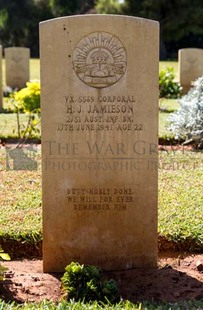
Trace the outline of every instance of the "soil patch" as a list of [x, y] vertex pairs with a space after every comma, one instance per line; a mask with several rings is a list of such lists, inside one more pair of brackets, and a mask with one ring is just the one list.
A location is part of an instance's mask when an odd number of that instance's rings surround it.
[[[182, 255], [178, 253], [162, 253], [158, 261], [158, 269], [134, 269], [126, 271], [105, 272], [104, 276], [115, 279], [118, 285], [122, 298], [135, 302], [144, 300], [153, 301], [159, 301], [176, 302], [186, 300], [194, 300], [203, 299], [203, 254], [186, 255]], [[63, 296], [60, 279], [63, 274], [50, 274], [42, 272], [42, 260], [22, 260], [20, 261], [13, 261], [3, 262], [4, 266], [8, 267], [5, 276], [6, 278], [2, 285], [0, 292], [0, 297], [7, 301], [15, 301], [19, 303], [30, 302], [38, 302], [45, 299], [56, 301], [60, 301]]]

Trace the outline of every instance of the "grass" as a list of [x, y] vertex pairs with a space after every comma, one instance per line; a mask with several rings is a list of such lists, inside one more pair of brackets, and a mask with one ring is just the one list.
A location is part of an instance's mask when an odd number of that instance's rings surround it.
[[[202, 172], [203, 166], [203, 156], [202, 152], [189, 152], [185, 150], [174, 152], [174, 147], [170, 149], [160, 152], [159, 173], [159, 218], [158, 225], [159, 237], [164, 238], [170, 243], [179, 245], [181, 249], [194, 251], [203, 249], [203, 216], [202, 212], [203, 198], [202, 192], [203, 176]], [[0, 186], [1, 204], [0, 233], [0, 243], [9, 254], [15, 258], [17, 254], [27, 257], [34, 255], [32, 254], [40, 255], [41, 251], [42, 229], [41, 190], [41, 182], [40, 151], [36, 155], [36, 159], [39, 165], [37, 170], [33, 171], [22, 171], [12, 170], [12, 162], [6, 163], [6, 152], [3, 147], [0, 151]], [[0, 300], [0, 309], [5, 310], [9, 309], [13, 310], [22, 309], [28, 310], [41, 309], [76, 309], [80, 310], [99, 309], [137, 309], [141, 310], [166, 309], [203, 309], [203, 300], [195, 301], [190, 301], [172, 304], [167, 303], [153, 304], [146, 302], [137, 304], [133, 304], [128, 301], [122, 301], [116, 305], [102, 306], [97, 303], [87, 304], [80, 302], [63, 302], [54, 304], [49, 301], [45, 301], [38, 304], [30, 304], [18, 305], [14, 302], [8, 304]], [[177, 100], [161, 100], [159, 117], [160, 123], [159, 136], [165, 136], [169, 138], [171, 134], [167, 127], [167, 119], [170, 113], [178, 108], [178, 104]], [[14, 114], [0, 114], [0, 121], [1, 125], [0, 136], [9, 136], [16, 135], [16, 123]], [[39, 79], [39, 60], [32, 59], [31, 62], [31, 79]], [[160, 67], [174, 66], [177, 73], [177, 63], [173, 62], [169, 63], [160, 62]], [[26, 116], [21, 114], [22, 122], [26, 122]], [[29, 251], [33, 246], [34, 250]]]
[[40, 63], [39, 59], [30, 59], [30, 79], [33, 80], [40, 80]]
[[[2, 139], [13, 138], [17, 138], [18, 136], [17, 121], [16, 114], [12, 113], [0, 113], [0, 125], [1, 123], [0, 132], [0, 138]], [[169, 113], [164, 111], [160, 111], [159, 114], [159, 137], [165, 137], [172, 138], [173, 136], [168, 127], [169, 123], [168, 121]], [[26, 124], [27, 116], [24, 114], [20, 114], [21, 124], [25, 126]], [[39, 134], [38, 136], [34, 136], [37, 138], [40, 138]]]
[[[14, 113], [0, 113], [0, 125], [1, 123], [0, 132], [0, 137], [3, 138], [14, 137], [12, 138], [18, 137], [17, 120], [17, 115]], [[22, 126], [26, 126], [27, 122], [27, 115], [23, 113], [22, 113], [19, 115], [21, 127]]]
[[[0, 113], [0, 125], [1, 123], [0, 132], [0, 137], [1, 139], [14, 138], [18, 138], [18, 132], [17, 117], [16, 113]], [[29, 116], [23, 113], [20, 113], [19, 116], [21, 128], [26, 127], [27, 121]], [[40, 136], [38, 135], [33, 136], [36, 138], [40, 138]], [[38, 127], [40, 127], [39, 124]]]
[[[190, 248], [202, 248], [202, 220], [201, 207], [203, 200], [201, 189], [203, 181], [202, 169], [203, 163], [203, 157], [202, 153], [196, 153], [192, 152], [188, 153], [178, 152], [160, 152], [159, 190], [159, 235], [165, 238], [169, 241], [185, 244], [186, 241], [191, 241]], [[42, 218], [41, 211], [41, 177], [40, 168], [36, 171], [16, 171], [10, 170], [6, 171], [5, 153], [5, 149], [1, 150], [1, 183], [0, 187], [2, 200], [1, 203], [2, 216], [0, 220], [0, 230], [1, 240], [8, 240], [9, 237], [13, 243], [17, 238], [18, 241], [35, 244], [41, 242], [42, 237], [41, 234]], [[161, 99], [159, 103], [159, 137], [164, 137], [170, 140], [173, 136], [168, 128], [168, 118], [171, 112], [178, 109], [178, 100], [171, 100]], [[13, 137], [17, 136], [16, 114], [1, 114], [0, 116], [1, 127], [0, 132], [1, 137]], [[32, 78], [38, 78], [39, 68], [39, 60], [31, 59]], [[174, 66], [177, 72], [177, 63], [160, 62], [160, 67], [169, 66]], [[21, 113], [22, 123], [26, 123], [26, 115]], [[40, 164], [40, 153], [37, 159]]]
[[35, 172], [29, 171], [14, 171], [8, 172], [2, 171], [1, 176], [1, 211], [4, 216], [0, 218], [0, 222], [1, 232], [3, 229], [6, 233], [13, 234], [23, 234], [28, 231], [41, 231], [41, 181], [40, 183], [41, 174], [39, 171]]
[[[159, 106], [160, 111], [159, 112], [159, 137], [164, 137], [169, 138], [167, 139], [173, 138], [173, 134], [170, 132], [169, 127], [169, 123], [168, 119], [171, 112], [173, 112], [178, 109], [179, 103], [178, 105], [178, 100], [162, 99], [160, 99]], [[0, 125], [1, 123], [0, 132], [0, 138], [16, 138], [18, 135], [17, 123], [17, 119], [16, 114], [12, 113], [0, 113]], [[21, 121], [22, 125], [26, 125], [26, 121], [27, 117], [26, 115], [21, 113], [20, 116]], [[9, 107], [9, 105], [6, 101], [5, 107]], [[38, 134], [37, 138], [41, 138]]]
[[163, 140], [169, 140], [174, 139], [174, 135], [170, 130], [170, 123], [169, 119], [170, 113], [172, 113], [176, 111], [179, 107], [178, 99], [165, 99], [163, 98], [159, 100], [159, 138], [161, 138]]
[[203, 152], [191, 152], [183, 149], [183, 150], [175, 152], [172, 150], [165, 153], [167, 154], [160, 154], [159, 167], [160, 170], [159, 175], [159, 235], [163, 236], [167, 239], [177, 243], [182, 243], [188, 250], [193, 251], [197, 249], [203, 249], [203, 215], [202, 211], [203, 199], [202, 191], [203, 177], [202, 171], [203, 167]]
[[[159, 109], [160, 107], [159, 116], [159, 137], [165, 137], [169, 139], [173, 138], [173, 134], [170, 132], [169, 127], [169, 123], [168, 119], [170, 114], [171, 113], [178, 109], [179, 103], [178, 105], [178, 100], [162, 99], [161, 99], [159, 103]], [[12, 113], [0, 113], [0, 125], [1, 123], [0, 132], [0, 138], [16, 138], [18, 135], [16, 114]], [[22, 124], [26, 125], [26, 121], [27, 117], [25, 114], [20, 114], [20, 117]], [[39, 138], [39, 136], [36, 137]]]
[[170, 123], [168, 119], [169, 117], [169, 113], [164, 112], [160, 111], [159, 114], [159, 137], [167, 139], [172, 139], [174, 136], [170, 131], [169, 127]]
[[101, 305], [97, 302], [87, 303], [70, 301], [70, 302], [63, 301], [59, 303], [53, 303], [49, 301], [44, 301], [38, 304], [29, 303], [23, 304], [17, 304], [14, 302], [9, 304], [5, 302], [0, 300], [0, 310], [17, 310], [21, 309], [28, 310], [57, 310], [97, 310], [101, 309], [116, 310], [156, 310], [183, 310], [181, 309], [187, 310], [196, 309], [198, 310], [203, 309], [203, 300], [195, 301], [191, 301], [175, 303], [162, 303], [164, 302], [158, 304], [154, 303], [145, 302], [134, 304], [129, 301], [122, 301], [117, 304], [113, 305]]
[[171, 67], [175, 69], [174, 70], [176, 76], [176, 80], [178, 80], [178, 62], [176, 61], [160, 61], [159, 64], [159, 70], [166, 69], [167, 67]]
[[[203, 162], [203, 156], [201, 152], [197, 153], [193, 152], [173, 152], [173, 148], [170, 152], [160, 152], [159, 190], [159, 235], [169, 241], [186, 245], [187, 241], [191, 249], [202, 249], [202, 233], [203, 229], [202, 222], [201, 206], [203, 201], [201, 190], [201, 185], [203, 182], [202, 168]], [[4, 150], [1, 162], [2, 169], [1, 178], [1, 190], [3, 198], [1, 202], [3, 216], [0, 220], [0, 230], [2, 239], [15, 241], [17, 236], [19, 241], [35, 244], [37, 242], [41, 242], [42, 237], [41, 234], [41, 179], [40, 170], [34, 171], [6, 171], [6, 165], [5, 161], [6, 155]], [[170, 141], [173, 136], [168, 127], [169, 123], [168, 120], [170, 113], [178, 109], [178, 100], [171, 100], [161, 99], [159, 103], [159, 137], [164, 137]], [[17, 136], [17, 131], [16, 118], [15, 114], [2, 114], [0, 116], [1, 127], [0, 136], [6, 137]], [[26, 115], [21, 113], [22, 122], [26, 123]], [[38, 154], [38, 163], [40, 163], [40, 154]], [[2, 193], [6, 193], [5, 197]]]
[[171, 113], [177, 110], [179, 107], [178, 99], [169, 99], [161, 98], [159, 101], [159, 107], [160, 111], [167, 113]]
[[[179, 247], [188, 250], [203, 250], [203, 215], [202, 211], [203, 199], [202, 191], [203, 177], [202, 171], [203, 167], [203, 152], [194, 152], [183, 150], [175, 151], [175, 146], [160, 152], [159, 173], [159, 219], [158, 223], [159, 237], [166, 239], [168, 243], [175, 243]], [[1, 148], [0, 171], [1, 169], [0, 180], [1, 209], [0, 228], [0, 242], [6, 251], [12, 256], [16, 257], [16, 254], [23, 256], [26, 252], [24, 246], [39, 244], [42, 238], [41, 230], [42, 224], [41, 195], [41, 181], [40, 152], [39, 150], [35, 158], [39, 165], [37, 170], [32, 171], [12, 170], [12, 161], [7, 155], [7, 168], [6, 165], [6, 149]], [[6, 243], [7, 239], [12, 245], [12, 251]], [[18, 249], [18, 253], [15, 252], [20, 240], [21, 245]], [[35, 249], [30, 254], [34, 256]]]

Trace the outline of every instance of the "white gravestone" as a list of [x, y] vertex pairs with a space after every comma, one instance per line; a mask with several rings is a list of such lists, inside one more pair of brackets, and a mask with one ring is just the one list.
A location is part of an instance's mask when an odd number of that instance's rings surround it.
[[43, 263], [45, 272], [61, 272], [67, 264], [73, 261], [88, 264], [93, 264], [107, 270], [118, 270], [139, 267], [156, 267], [157, 261], [157, 175], [158, 103], [159, 22], [134, 17], [103, 15], [85, 15], [59, 18], [42, 22], [40, 28], [41, 82], [42, 128], [43, 232]]
[[30, 79], [30, 70], [29, 66], [30, 54], [30, 50], [29, 48], [19, 47], [8, 47], [10, 48], [5, 48], [5, 52], [6, 72], [6, 85], [12, 88], [13, 89], [20, 89], [26, 86], [26, 84]]

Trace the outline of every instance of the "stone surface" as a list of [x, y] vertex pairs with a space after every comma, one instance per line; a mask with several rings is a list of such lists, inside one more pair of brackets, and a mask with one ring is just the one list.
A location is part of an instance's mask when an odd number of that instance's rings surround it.
[[6, 85], [9, 86], [14, 89], [16, 88], [19, 89], [23, 88], [30, 79], [30, 71], [29, 64], [30, 54], [30, 50], [29, 48], [19, 47], [10, 47], [4, 49], [5, 53], [6, 69]]
[[191, 83], [203, 75], [203, 49], [193, 48], [186, 48], [184, 49], [180, 49], [178, 54], [179, 74], [179, 80], [183, 88], [183, 94], [187, 93], [191, 87]]
[[2, 47], [0, 44], [0, 112], [3, 108], [3, 92], [2, 77]]
[[94, 264], [106, 270], [118, 270], [136, 267], [156, 267], [157, 261], [157, 149], [158, 127], [158, 96], [159, 26], [157, 22], [134, 17], [103, 15], [86, 15], [54, 19], [40, 24], [41, 86], [42, 120], [43, 241], [43, 267], [45, 272], [63, 271], [65, 266], [73, 261], [88, 264]]

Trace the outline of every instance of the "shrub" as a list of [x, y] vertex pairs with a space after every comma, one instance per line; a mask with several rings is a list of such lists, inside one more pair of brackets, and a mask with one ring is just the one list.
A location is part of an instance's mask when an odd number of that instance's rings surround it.
[[[0, 261], [6, 260], [10, 260], [10, 259], [9, 255], [2, 250], [1, 245], [0, 247]], [[0, 264], [0, 280], [1, 282], [4, 278], [4, 272], [8, 269]]]
[[21, 89], [21, 90], [14, 92], [13, 98], [18, 104], [18, 108], [23, 110], [25, 112], [34, 113], [32, 112], [39, 113], [40, 111], [40, 83], [36, 81], [34, 82], [28, 82], [26, 83], [26, 87]]
[[176, 112], [171, 115], [169, 119], [171, 123], [170, 130], [175, 134], [176, 138], [182, 138], [184, 139], [193, 137], [197, 137], [197, 143], [201, 142], [203, 131], [203, 77], [199, 77], [193, 84], [193, 86], [188, 93], [179, 100], [179, 104], [180, 104], [179, 108]]
[[[17, 118], [18, 138], [22, 140], [24, 142], [34, 134], [32, 133], [39, 134], [39, 129], [37, 126], [39, 123], [39, 118], [41, 110], [40, 109], [40, 83], [36, 81], [34, 82], [28, 82], [26, 83], [26, 87], [18, 91], [16, 91], [12, 94], [11, 95], [12, 103], [14, 107], [14, 112], [16, 112]], [[27, 120], [27, 124], [21, 124], [20, 119], [20, 115], [19, 117], [20, 112], [25, 112], [28, 116]]]
[[117, 0], [97, 0], [96, 2], [96, 6], [95, 6], [97, 13], [102, 14], [121, 14], [122, 12], [122, 10], [123, 4], [121, 3]]
[[67, 299], [73, 299], [76, 301], [80, 300], [85, 302], [94, 301], [110, 302], [112, 303], [117, 301], [119, 297], [118, 289], [114, 280], [104, 281], [102, 283], [102, 273], [100, 268], [90, 265], [81, 265], [78, 263], [71, 262], [65, 269], [66, 271], [61, 279], [62, 281], [62, 285], [64, 290], [67, 294]]
[[179, 97], [180, 97], [181, 91], [182, 89], [179, 82], [175, 82], [175, 75], [174, 70], [171, 66], [171, 68], [167, 67], [167, 68], [160, 71], [159, 74], [159, 97], [162, 98], [164, 97], [170, 99], [175, 99]]

